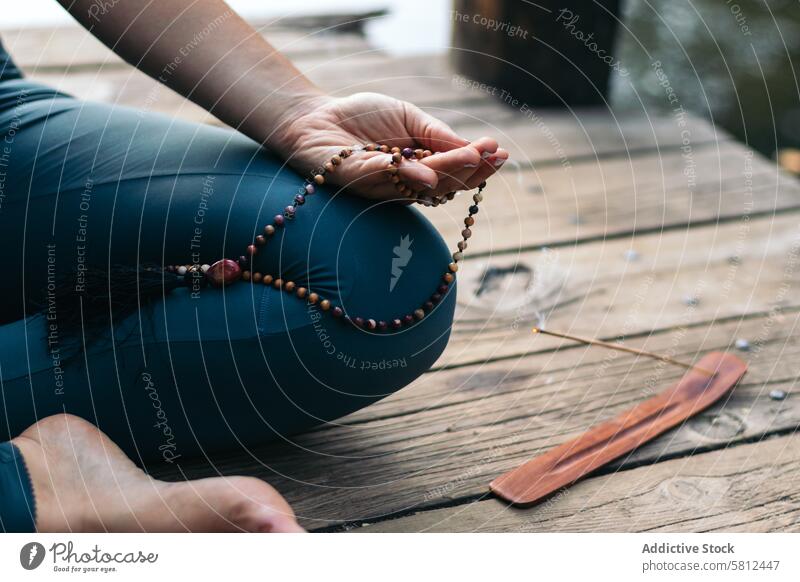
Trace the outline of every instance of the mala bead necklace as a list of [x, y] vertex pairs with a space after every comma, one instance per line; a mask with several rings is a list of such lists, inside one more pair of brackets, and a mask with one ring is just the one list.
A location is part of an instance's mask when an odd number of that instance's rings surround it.
[[[392, 154], [386, 169], [390, 180], [399, 194], [426, 206], [436, 206], [442, 202], [428, 196], [417, 197], [413, 190], [403, 183], [399, 174], [401, 164], [435, 155], [431, 150], [391, 147], [386, 145], [370, 143], [365, 145], [342, 149], [327, 162], [313, 172], [296, 194], [291, 204], [286, 206], [282, 214], [275, 215], [271, 223], [264, 226], [262, 232], [245, 248], [245, 253], [236, 260], [224, 258], [209, 265], [168, 265], [166, 270], [177, 275], [187, 286], [197, 281], [217, 287], [228, 286], [240, 280], [269, 286], [281, 290], [311, 305], [318, 305], [321, 310], [342, 321], [363, 329], [383, 332], [411, 326], [422, 320], [449, 292], [470, 237], [486, 183], [482, 181], [473, 197], [473, 203], [469, 208], [457, 247], [435, 290], [425, 302], [410, 313], [400, 314], [389, 320], [382, 320], [345, 313], [343, 308], [308, 288], [299, 285], [292, 281], [285, 281], [280, 276], [252, 270], [251, 266], [254, 258], [273, 236], [295, 218], [298, 208], [304, 204], [307, 196], [313, 195], [317, 187], [325, 184], [325, 176], [331, 173], [356, 151], [376, 151]], [[452, 200], [456, 192], [447, 193], [447, 200]]]

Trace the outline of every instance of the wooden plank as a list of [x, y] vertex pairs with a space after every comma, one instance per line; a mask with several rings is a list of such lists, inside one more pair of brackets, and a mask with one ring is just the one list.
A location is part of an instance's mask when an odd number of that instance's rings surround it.
[[[428, 374], [407, 389], [379, 404], [346, 418], [335, 427], [323, 427], [297, 437], [295, 447], [285, 444], [262, 447], [254, 455], [226, 455], [214, 459], [212, 468], [205, 461], [181, 466], [191, 476], [246, 473], [266, 479], [286, 496], [308, 528], [334, 523], [378, 519], [396, 513], [417, 511], [485, 493], [489, 480], [527, 459], [582, 432], [585, 428], [617, 413], [678, 378], [683, 371], [615, 352], [575, 349], [531, 355], [520, 359]], [[751, 338], [753, 351], [741, 354], [751, 365], [744, 383], [733, 390], [731, 397], [624, 459], [621, 466], [637, 465], [702, 449], [718, 448], [768, 433], [791, 430], [800, 425], [800, 401], [795, 396], [798, 371], [793, 363], [800, 354], [800, 338], [796, 332], [800, 312], [796, 311], [708, 325], [688, 331], [680, 328], [658, 332], [629, 344], [691, 360], [697, 353], [729, 349], [737, 337]], [[767, 394], [774, 387], [791, 392], [787, 400], [773, 401]], [[401, 407], [392, 409], [391, 399], [403, 398]]]
[[[735, 142], [723, 142], [694, 150], [691, 162], [695, 169], [691, 183], [686, 178], [687, 161], [680, 151], [586, 161], [566, 167], [552, 166], [541, 169], [515, 171], [514, 167], [507, 168], [488, 183], [467, 253], [467, 258], [485, 254], [510, 253], [545, 245], [573, 245], [587, 239], [616, 237], [635, 232], [667, 229], [740, 216], [800, 207], [800, 182], [784, 173], [775, 165]], [[447, 241], [460, 239], [466, 207], [470, 202], [465, 193], [444, 206], [424, 210]]]
[[800, 436], [793, 435], [675, 460], [588, 480], [562, 490], [540, 505], [527, 509], [516, 509], [494, 499], [422, 513], [400, 519], [382, 522], [358, 531], [377, 532], [461, 531], [480, 532], [745, 532], [800, 532], [800, 494], [796, 491], [797, 475], [800, 470]]
[[449, 345], [436, 367], [445, 367], [509, 357], [557, 346], [559, 341], [544, 337], [531, 338], [530, 327], [544, 323], [553, 329], [593, 337], [612, 337], [644, 333], [651, 330], [743, 315], [797, 303], [783, 288], [796, 290], [800, 282], [800, 274], [794, 266], [800, 242], [800, 216], [794, 213], [755, 220], [748, 216], [725, 224], [645, 234], [554, 249], [466, 260], [459, 272], [458, 307]]

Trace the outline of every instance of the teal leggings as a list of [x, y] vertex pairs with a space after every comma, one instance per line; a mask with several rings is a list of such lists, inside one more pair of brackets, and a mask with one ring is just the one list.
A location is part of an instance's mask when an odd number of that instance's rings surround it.
[[[224, 288], [176, 289], [134, 313], [84, 335], [59, 328], [57, 306], [47, 303], [54, 284], [66, 274], [119, 265], [209, 263], [223, 257], [238, 257], [263, 226], [290, 202], [303, 180], [247, 138], [231, 130], [183, 122], [144, 111], [84, 102], [15, 76], [0, 82], [0, 248], [3, 254], [0, 288], [0, 442], [14, 437], [37, 420], [65, 411], [95, 423], [140, 464], [174, 463], [214, 451], [245, 448], [293, 434], [351, 413], [402, 388], [431, 367], [446, 346], [454, 312], [455, 287], [422, 322], [394, 333], [376, 333], [348, 325], [286, 293], [268, 286], [243, 283]], [[343, 306], [348, 313], [387, 320], [413, 311], [435, 291], [450, 254], [435, 229], [416, 209], [394, 203], [373, 203], [330, 189], [322, 189], [298, 209], [297, 217], [258, 254], [255, 268], [311, 288]], [[25, 529], [13, 512], [32, 498], [22, 462], [8, 443], [0, 453], [0, 529]], [[410, 253], [402, 253], [404, 237], [411, 241]]]

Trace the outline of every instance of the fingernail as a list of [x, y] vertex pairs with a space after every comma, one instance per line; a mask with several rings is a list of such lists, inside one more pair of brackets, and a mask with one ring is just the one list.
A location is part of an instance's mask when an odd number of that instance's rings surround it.
[[495, 160], [494, 165], [496, 167], [500, 167], [504, 164], [506, 160], [501, 158]]

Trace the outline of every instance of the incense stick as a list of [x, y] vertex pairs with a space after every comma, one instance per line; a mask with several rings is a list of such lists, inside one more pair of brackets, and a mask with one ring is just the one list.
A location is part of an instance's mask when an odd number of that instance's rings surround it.
[[573, 335], [557, 332], [549, 331], [535, 327], [531, 330], [534, 334], [538, 333], [566, 339], [580, 343], [598, 346], [643, 356], [651, 358], [682, 367], [686, 369], [700, 371], [712, 377], [715, 373], [709, 370], [677, 360], [667, 356], [625, 346], [619, 344], [595, 339], [585, 338]]

